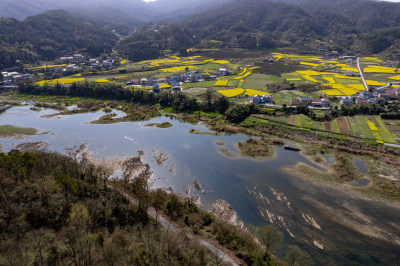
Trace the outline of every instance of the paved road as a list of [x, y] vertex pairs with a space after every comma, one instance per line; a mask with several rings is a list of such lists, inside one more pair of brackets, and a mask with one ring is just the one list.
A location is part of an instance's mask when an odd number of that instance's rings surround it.
[[[198, 243], [210, 250], [214, 254], [220, 258], [223, 262], [228, 263], [234, 266], [239, 266], [239, 264], [227, 253], [221, 249], [216, 247], [210, 243], [192, 234], [187, 234], [187, 237], [198, 241]], [[166, 230], [170, 230], [177, 233], [182, 232], [181, 229], [173, 225], [166, 219], [160, 215], [156, 215], [156, 212], [154, 208], [148, 208], [147, 211], [148, 215], [157, 220]], [[119, 193], [129, 200], [132, 204], [137, 205], [138, 201], [123, 190], [118, 188], [111, 185], [107, 185], [107, 187]]]
[[362, 80], [366, 91], [369, 91], [369, 88], [365, 80], [360, 64], [359, 58], [357, 58], [357, 66]]

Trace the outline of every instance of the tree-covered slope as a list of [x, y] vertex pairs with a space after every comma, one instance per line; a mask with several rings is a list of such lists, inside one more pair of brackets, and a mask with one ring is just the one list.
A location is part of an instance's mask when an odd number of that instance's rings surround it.
[[[340, 50], [366, 54], [382, 52], [392, 46], [397, 46], [397, 40], [400, 18], [400, 4], [365, 0], [348, 1], [342, 0], [275, 1], [253, 0], [227, 2], [223, 7], [209, 10], [196, 15], [176, 25], [168, 26], [158, 25], [151, 25], [125, 41], [121, 45], [126, 48], [139, 36], [145, 32], [147, 40], [151, 40], [152, 47], [162, 47], [162, 49], [181, 49], [191, 45], [204, 45], [204, 40], [217, 40], [222, 41], [226, 47], [237, 47], [253, 49], [258, 48], [293, 47], [313, 49], [322, 48]], [[182, 38], [180, 48], [163, 38], [167, 33], [169, 41], [178, 38]], [[185, 36], [178, 31], [172, 30], [178, 28], [185, 30]]]
[[50, 60], [65, 53], [72, 53], [78, 51], [86, 52], [91, 55], [98, 55], [105, 51], [110, 51], [113, 46], [116, 42], [117, 38], [110, 30], [106, 30], [92, 23], [72, 16], [63, 11], [57, 10], [30, 17], [23, 21], [19, 21], [15, 19], [5, 18], [0, 19], [0, 68], [4, 67], [13, 66], [18, 59], [23, 63], [32, 63], [39, 59], [44, 60]]

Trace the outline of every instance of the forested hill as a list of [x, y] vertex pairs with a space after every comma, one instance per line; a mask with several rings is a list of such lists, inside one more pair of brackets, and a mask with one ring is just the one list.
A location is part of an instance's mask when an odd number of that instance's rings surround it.
[[98, 55], [106, 51], [110, 51], [117, 40], [117, 36], [109, 30], [104, 29], [92, 22], [77, 18], [70, 15], [64, 11], [57, 10], [30, 17], [23, 21], [19, 21], [15, 19], [5, 18], [0, 18], [0, 68], [2, 68], [15, 65], [17, 59], [24, 63], [32, 63], [39, 59], [44, 60], [50, 60], [65, 53], [70, 53], [78, 51], [85, 52], [91, 55]]
[[[322, 48], [349, 51], [366, 54], [383, 52], [392, 46], [393, 53], [400, 44], [396, 41], [400, 36], [400, 4], [365, 0], [358, 0], [352, 1], [338, 0], [273, 1], [263, 0], [240, 0], [226, 3], [223, 7], [203, 12], [181, 23], [171, 26], [151, 26], [151, 32], [147, 27], [145, 37], [152, 47], [161, 47], [165, 49], [176, 49], [176, 40], [189, 36], [181, 41], [181, 46], [205, 44], [204, 40], [218, 40], [228, 47], [239, 47], [253, 49], [260, 48], [293, 47], [313, 49]], [[137, 38], [133, 36], [121, 45], [132, 49], [132, 44]]]

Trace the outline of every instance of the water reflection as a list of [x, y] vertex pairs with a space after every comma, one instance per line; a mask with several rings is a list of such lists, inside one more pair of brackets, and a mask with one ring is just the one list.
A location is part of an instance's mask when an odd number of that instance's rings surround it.
[[[187, 187], [197, 178], [206, 194], [192, 188], [191, 195], [199, 195], [204, 208], [209, 208], [216, 199], [224, 199], [237, 211], [240, 218], [247, 224], [259, 225], [269, 222], [279, 225], [286, 233], [287, 239], [306, 248], [320, 265], [330, 260], [346, 263], [355, 260], [372, 261], [378, 252], [377, 262], [389, 263], [400, 259], [400, 227], [398, 223], [400, 216], [399, 208], [379, 202], [364, 199], [353, 195], [346, 190], [327, 185], [317, 184], [290, 175], [281, 168], [295, 165], [300, 162], [322, 170], [299, 153], [277, 148], [275, 158], [267, 160], [254, 160], [243, 158], [231, 159], [218, 152], [216, 141], [224, 142], [223, 147], [237, 154], [235, 144], [249, 137], [240, 134], [219, 136], [187, 134], [193, 128], [202, 131], [209, 131], [204, 125], [192, 125], [167, 117], [160, 117], [144, 122], [128, 122], [105, 125], [88, 123], [105, 114], [100, 112], [46, 118], [42, 116], [58, 112], [44, 108], [41, 112], [31, 111], [29, 106], [12, 107], [0, 116], [0, 124], [35, 128], [42, 132], [51, 132], [47, 134], [32, 136], [25, 139], [0, 139], [3, 150], [8, 150], [21, 143], [29, 141], [33, 142], [44, 141], [51, 145], [49, 149], [65, 153], [65, 148], [84, 143], [88, 144], [88, 151], [92, 151], [97, 159], [108, 158], [124, 158], [130, 156], [137, 156], [139, 149], [144, 152], [143, 161], [150, 164], [154, 172], [152, 183], [154, 188], [172, 186], [174, 191], [184, 195]], [[170, 156], [165, 165], [158, 165], [153, 156], [155, 150], [160, 150]], [[168, 121], [172, 123], [173, 127], [164, 129], [143, 126], [149, 123], [162, 123]]]

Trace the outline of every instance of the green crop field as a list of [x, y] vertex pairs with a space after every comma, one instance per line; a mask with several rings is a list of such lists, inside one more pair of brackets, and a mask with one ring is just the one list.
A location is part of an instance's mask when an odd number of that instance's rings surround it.
[[262, 74], [252, 74], [252, 75], [244, 79], [244, 88], [255, 89], [261, 89], [266, 88], [267, 83], [268, 84], [275, 83], [281, 83], [282, 81], [280, 77], [270, 75]]

